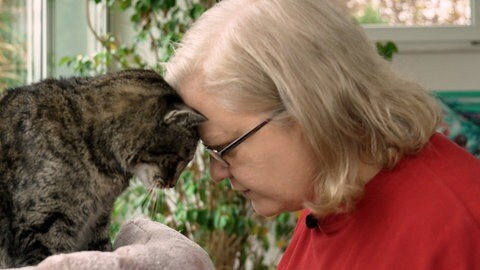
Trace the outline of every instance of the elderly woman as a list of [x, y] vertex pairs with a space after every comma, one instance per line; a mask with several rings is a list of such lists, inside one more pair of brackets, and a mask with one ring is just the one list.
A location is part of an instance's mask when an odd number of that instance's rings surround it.
[[200, 136], [211, 157], [211, 176], [216, 181], [229, 180], [233, 188], [250, 200], [256, 212], [265, 216], [273, 216], [285, 211], [303, 211], [289, 245], [279, 265], [280, 269], [480, 269], [480, 161], [434, 131], [442, 116], [434, 99], [418, 84], [402, 78], [377, 53], [360, 26], [326, 0], [224, 0], [205, 13], [186, 34], [174, 57], [167, 65], [166, 79], [180, 94], [186, 103], [209, 119], [199, 127]]

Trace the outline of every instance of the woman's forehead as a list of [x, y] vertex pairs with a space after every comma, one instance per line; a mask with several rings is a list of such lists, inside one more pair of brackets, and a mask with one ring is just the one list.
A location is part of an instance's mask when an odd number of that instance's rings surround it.
[[231, 112], [221, 107], [217, 101], [217, 97], [212, 94], [202, 90], [189, 88], [183, 89], [180, 93], [182, 98], [186, 104], [207, 118], [207, 121], [201, 123], [198, 127], [201, 139], [207, 144], [216, 143], [223, 138], [230, 136], [234, 133], [237, 126], [238, 119]]
[[233, 131], [228, 128], [232, 128], [232, 126], [224, 126], [217, 124], [216, 123], [215, 118], [211, 120], [208, 120], [200, 125], [198, 127], [199, 134], [202, 141], [207, 145], [213, 145], [217, 144], [232, 135]]
[[206, 117], [208, 120], [200, 124], [198, 128], [201, 138], [205, 144], [216, 144], [240, 134], [245, 130], [256, 124], [262, 116], [252, 113], [244, 113], [231, 111], [222, 106], [222, 103], [219, 96], [212, 91], [208, 91], [202, 87], [202, 83], [196, 78], [192, 78], [191, 80], [187, 80], [179, 86], [178, 93], [186, 104]]

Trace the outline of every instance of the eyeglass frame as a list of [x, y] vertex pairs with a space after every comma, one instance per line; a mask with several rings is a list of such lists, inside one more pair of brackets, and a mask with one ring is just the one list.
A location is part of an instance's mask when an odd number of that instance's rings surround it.
[[218, 150], [212, 149], [201, 141], [208, 153], [212, 157], [217, 161], [223, 166], [227, 168], [231, 165], [225, 160], [223, 156], [232, 150], [239, 145], [248, 138], [254, 134], [271, 121], [275, 117], [279, 114], [284, 111], [283, 109], [279, 110], [273, 112], [272, 115], [260, 123], [252, 129], [243, 134], [223, 148], [224, 149]]

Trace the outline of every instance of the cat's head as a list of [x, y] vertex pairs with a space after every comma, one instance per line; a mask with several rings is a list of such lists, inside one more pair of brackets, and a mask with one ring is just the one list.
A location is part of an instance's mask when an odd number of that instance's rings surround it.
[[200, 114], [188, 107], [172, 87], [158, 74], [154, 71], [150, 70], [131, 69], [92, 78], [88, 83], [90, 91], [85, 92], [85, 111], [84, 116], [91, 125], [96, 133], [89, 137], [98, 153], [96, 159], [98, 161], [110, 160], [113, 155], [116, 162], [106, 163], [115, 173], [120, 167], [126, 178], [134, 174], [148, 186], [161, 187], [173, 187], [176, 183], [181, 172], [193, 157], [199, 140], [197, 125], [206, 119]]
[[132, 172], [145, 184], [157, 188], [174, 187], [180, 175], [194, 155], [199, 139], [196, 126], [206, 120], [203, 116], [189, 108], [182, 103], [176, 103], [166, 112], [161, 120], [153, 137], [143, 148], [138, 155]]

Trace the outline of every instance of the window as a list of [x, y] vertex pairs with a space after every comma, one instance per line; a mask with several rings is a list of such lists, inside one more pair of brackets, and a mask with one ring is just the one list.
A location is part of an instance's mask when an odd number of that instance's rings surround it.
[[0, 90], [24, 84], [27, 80], [27, 30], [26, 25], [27, 17], [26, 0], [5, 0], [0, 2]]
[[[91, 32], [87, 23], [87, 16], [86, 9], [88, 1], [68, 0], [2, 0], [0, 4], [0, 90], [39, 81], [50, 76], [67, 76], [72, 75], [71, 69], [64, 67], [58, 67], [59, 60], [65, 56], [69, 56], [89, 54], [99, 50], [100, 45]], [[91, 26], [100, 36], [106, 32], [106, 23], [107, 19], [105, 5], [91, 3], [88, 7]]]
[[408, 42], [415, 41], [461, 41], [469, 43], [480, 40], [480, 0], [346, 0], [346, 5], [349, 10], [365, 28], [370, 38], [374, 40], [383, 40], [404, 41]]
[[102, 35], [106, 32], [107, 21], [106, 18], [106, 5], [96, 4], [92, 1], [66, 0], [49, 0], [47, 8], [49, 14], [47, 22], [48, 28], [47, 27], [48, 37], [47, 48], [48, 59], [47, 63], [49, 76], [67, 76], [72, 75], [72, 69], [65, 66], [59, 67], [58, 63], [64, 56], [88, 55], [100, 50], [100, 44], [90, 30], [88, 25], [86, 8], [88, 7], [88, 15], [91, 25], [90, 25], [97, 34]]

